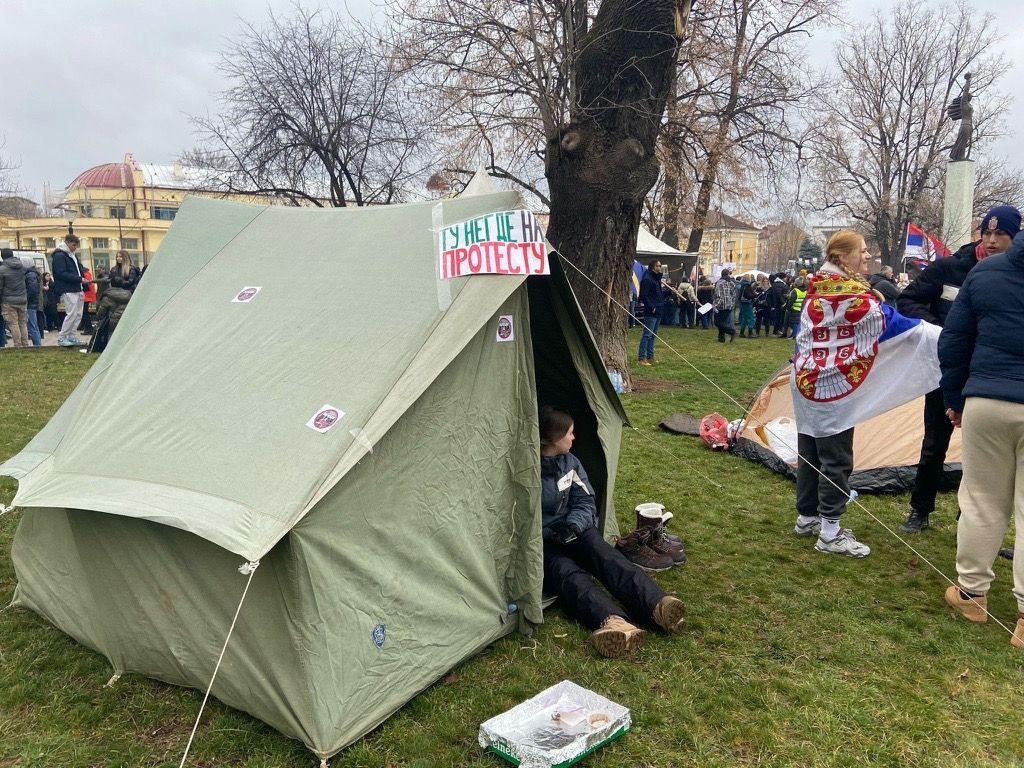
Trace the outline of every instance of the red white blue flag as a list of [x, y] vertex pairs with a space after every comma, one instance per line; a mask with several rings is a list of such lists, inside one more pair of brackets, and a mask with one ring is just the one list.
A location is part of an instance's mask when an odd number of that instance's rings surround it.
[[905, 253], [906, 258], [918, 261], [932, 262], [937, 258], [949, 256], [952, 252], [944, 243], [913, 224], [908, 223], [906, 236]]

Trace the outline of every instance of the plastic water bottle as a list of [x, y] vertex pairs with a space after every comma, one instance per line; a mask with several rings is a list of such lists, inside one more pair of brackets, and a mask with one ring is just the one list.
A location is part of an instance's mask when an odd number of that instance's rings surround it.
[[624, 391], [624, 381], [621, 372], [615, 369], [611, 369], [607, 371], [614, 390], [618, 394], [622, 394]]

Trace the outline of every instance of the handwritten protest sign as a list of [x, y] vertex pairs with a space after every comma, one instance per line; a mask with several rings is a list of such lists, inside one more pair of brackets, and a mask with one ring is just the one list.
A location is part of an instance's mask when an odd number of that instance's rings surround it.
[[512, 210], [489, 214], [445, 227], [440, 231], [438, 257], [439, 274], [443, 280], [475, 274], [531, 275], [550, 274], [550, 267], [542, 230], [534, 214], [527, 210]]

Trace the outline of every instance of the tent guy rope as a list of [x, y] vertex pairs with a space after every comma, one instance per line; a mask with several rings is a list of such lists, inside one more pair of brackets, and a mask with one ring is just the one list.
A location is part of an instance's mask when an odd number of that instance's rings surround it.
[[[850, 502], [911, 551], [918, 559], [926, 564], [948, 583], [959, 588], [958, 584], [920, 552], [873, 513], [851, 494]], [[728, 392], [658, 334], [653, 332], [654, 337], [662, 343], [685, 364], [746, 415], [749, 411]], [[634, 315], [605, 289], [592, 280], [585, 272], [559, 252], [559, 259], [571, 267], [584, 279], [600, 292], [608, 298], [609, 303], [613, 304], [625, 314], [632, 318], [644, 328], [649, 330], [642, 320]], [[756, 423], [777, 438], [825, 480], [841, 491], [837, 484], [804, 458], [795, 447], [788, 442], [786, 437], [778, 434], [760, 420], [754, 417]], [[1000, 627], [1012, 636], [1014, 631], [1004, 623], [977, 600], [971, 598], [975, 605], [979, 608]]]
[[259, 560], [244, 563], [238, 570], [242, 575], [247, 575], [247, 579], [227, 634], [200, 707], [178, 768], [184, 768], [190, 750], [215, 680], [225, 655], [228, 644], [232, 635], [254, 575], [259, 564]]

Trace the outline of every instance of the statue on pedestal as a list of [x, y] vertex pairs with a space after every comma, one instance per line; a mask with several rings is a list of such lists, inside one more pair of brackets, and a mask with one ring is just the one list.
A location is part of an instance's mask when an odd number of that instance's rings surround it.
[[973, 129], [973, 108], [971, 102], [972, 96], [970, 91], [971, 73], [966, 73], [965, 78], [965, 84], [963, 90], [959, 96], [953, 99], [947, 108], [947, 114], [952, 121], [961, 121], [959, 132], [950, 151], [950, 161], [960, 161], [969, 159]]

